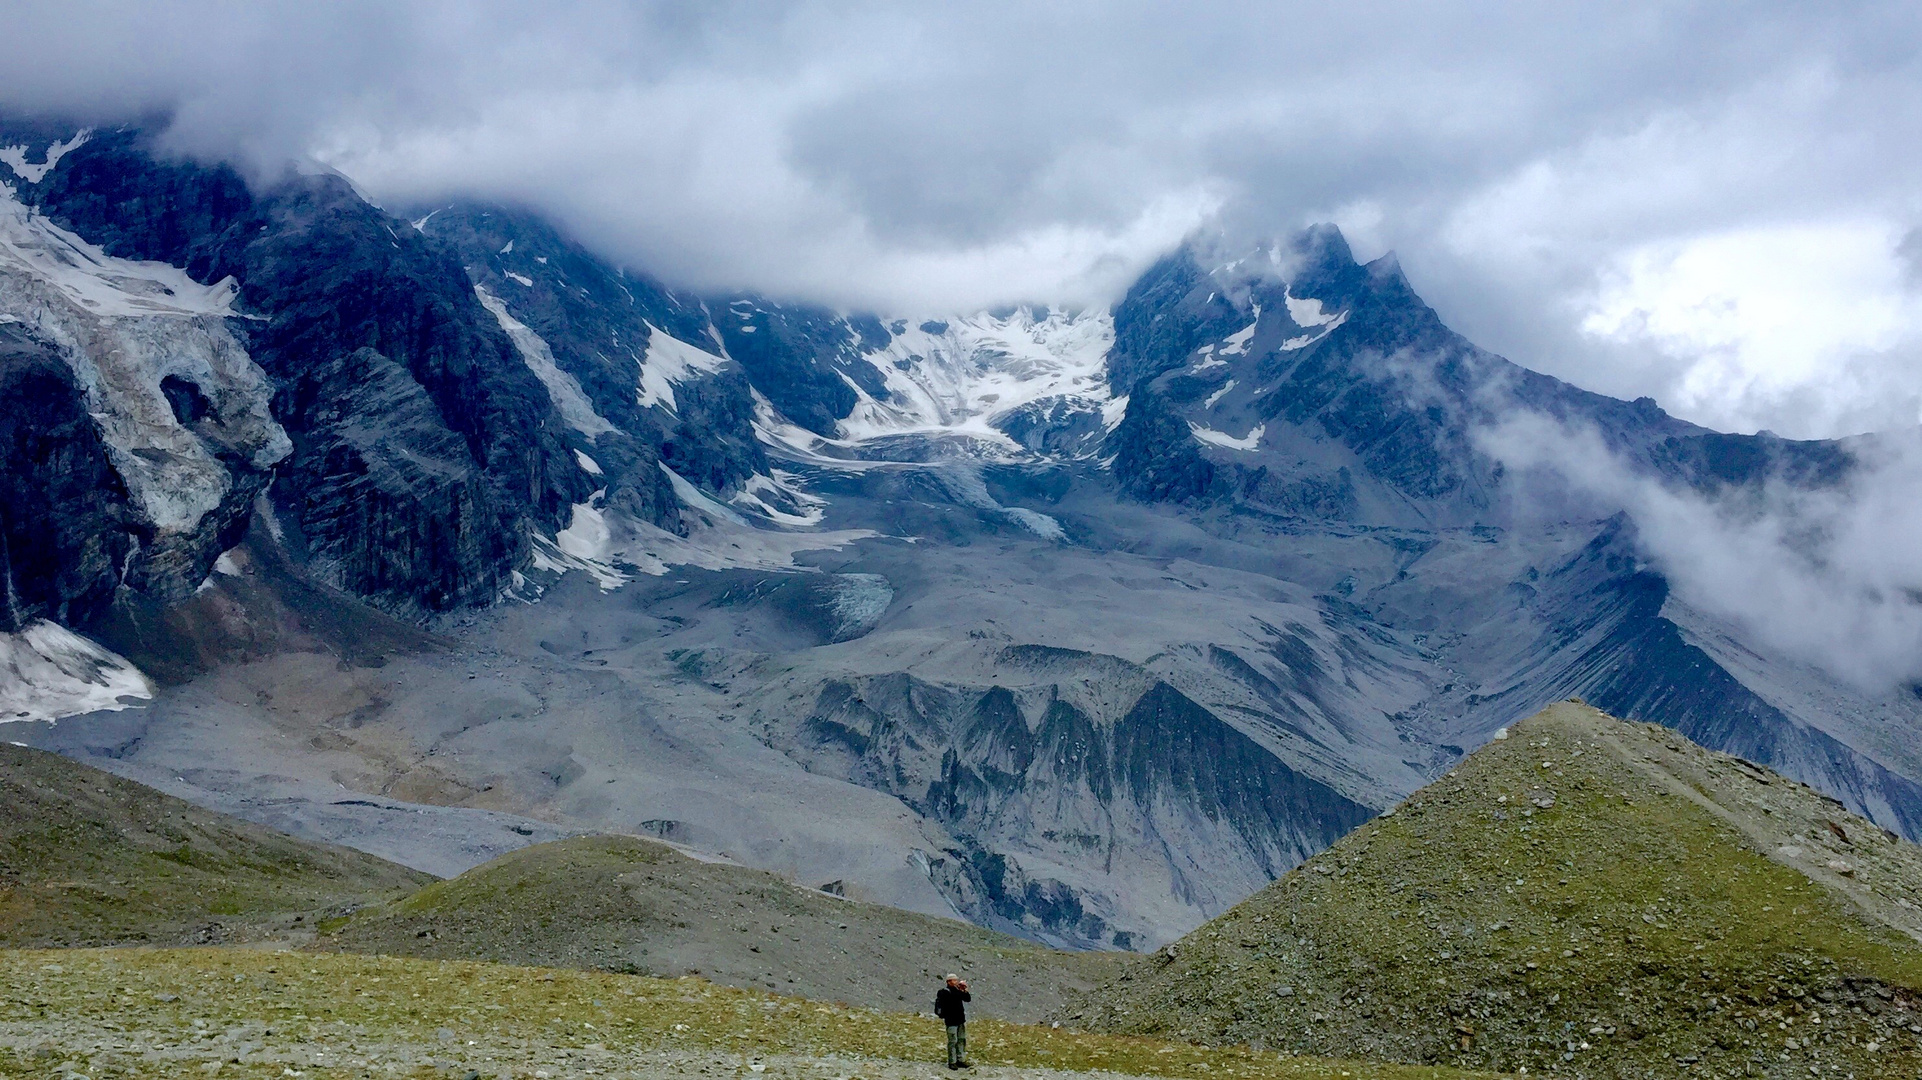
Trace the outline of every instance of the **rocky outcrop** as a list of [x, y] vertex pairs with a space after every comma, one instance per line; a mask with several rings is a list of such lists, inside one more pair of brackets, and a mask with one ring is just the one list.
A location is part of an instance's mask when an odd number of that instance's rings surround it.
[[0, 631], [17, 631], [36, 618], [83, 624], [104, 613], [118, 587], [121, 567], [136, 542], [136, 517], [88, 413], [81, 389], [55, 349], [28, 336], [18, 323], [0, 323], [0, 563], [3, 567]]
[[551, 353], [556, 367], [574, 382], [602, 424], [574, 425], [587, 451], [604, 468], [610, 500], [646, 522], [678, 530], [680, 508], [657, 464], [663, 464], [705, 490], [730, 494], [769, 464], [753, 432], [754, 392], [742, 367], [725, 359], [701, 299], [673, 292], [649, 277], [610, 266], [531, 215], [503, 207], [456, 204], [426, 211], [415, 223], [422, 233], [453, 247], [476, 285], [526, 326]]
[[[117, 255], [180, 265], [194, 281], [234, 280], [239, 309], [248, 314], [243, 345], [273, 382], [275, 417], [293, 437], [294, 454], [273, 496], [327, 580], [396, 610], [429, 613], [492, 601], [527, 557], [529, 533], [557, 529], [594, 486], [567, 446], [551, 397], [477, 298], [458, 261], [401, 222], [365, 202], [339, 176], [290, 174], [255, 192], [228, 168], [163, 159], [137, 129], [100, 134], [69, 154], [26, 194], [44, 212]], [[244, 529], [245, 492], [232, 526]]]
[[817, 435], [834, 436], [837, 422], [851, 414], [862, 393], [884, 401], [890, 394], [882, 375], [864, 356], [885, 347], [891, 338], [888, 329], [872, 316], [849, 317], [818, 307], [778, 304], [754, 295], [714, 301], [714, 323], [729, 355], [745, 368], [754, 385], [784, 416]]
[[927, 682], [907, 673], [831, 679], [822, 684], [806, 717], [771, 720], [781, 747], [810, 766], [894, 794], [948, 830], [960, 844], [927, 870], [970, 918], [1040, 939], [1085, 946], [1136, 947], [1157, 936], [1139, 913], [1157, 892], [1203, 911], [1219, 911], [1238, 894], [1236, 883], [1270, 881], [1366, 819], [1372, 811], [1291, 768], [1267, 748], [1148, 671], [1116, 658], [1041, 646], [1013, 646], [995, 657], [1013, 685], [961, 685]]
[[1146, 380], [1130, 395], [1122, 422], [1107, 440], [1106, 448], [1113, 457], [1114, 472], [1121, 490], [1134, 497], [1149, 502], [1190, 502], [1207, 494], [1214, 482], [1217, 467], [1202, 454], [1188, 424], [1164, 395]]
[[[8, 377], [22, 397], [10, 400], [13, 464], [7, 508], [9, 541], [35, 569], [8, 591], [18, 602], [6, 617], [16, 627], [22, 617], [97, 618], [105, 596], [122, 587], [162, 603], [191, 595], [219, 554], [243, 533], [249, 508], [289, 449], [287, 435], [269, 414], [270, 383], [233, 334], [231, 281], [205, 286], [169, 265], [116, 258], [60, 227], [0, 188], [0, 318], [7, 330]], [[75, 508], [72, 521], [54, 522], [70, 502]], [[72, 535], [76, 523], [93, 535], [87, 540]]]

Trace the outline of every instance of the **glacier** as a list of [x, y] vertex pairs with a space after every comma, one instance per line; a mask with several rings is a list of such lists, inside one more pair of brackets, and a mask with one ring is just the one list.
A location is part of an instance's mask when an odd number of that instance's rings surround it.
[[[190, 532], [231, 493], [233, 479], [219, 454], [237, 450], [254, 469], [266, 471], [289, 454], [292, 442], [270, 412], [271, 384], [226, 326], [235, 290], [231, 279], [206, 287], [170, 265], [113, 258], [20, 202], [11, 188], [0, 184], [0, 312], [56, 346], [81, 385], [117, 469], [137, 505], [163, 532]], [[204, 436], [185, 426], [163, 387], [172, 378], [190, 384], [211, 405]]]

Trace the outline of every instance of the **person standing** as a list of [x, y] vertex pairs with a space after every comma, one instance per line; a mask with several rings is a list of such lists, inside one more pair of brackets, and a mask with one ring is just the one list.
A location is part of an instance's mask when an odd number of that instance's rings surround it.
[[947, 974], [944, 987], [937, 991], [934, 1006], [935, 1015], [946, 1024], [948, 1056], [948, 1067], [952, 1069], [971, 1068], [971, 1063], [966, 1060], [966, 1003], [971, 1000], [967, 982], [954, 974]]

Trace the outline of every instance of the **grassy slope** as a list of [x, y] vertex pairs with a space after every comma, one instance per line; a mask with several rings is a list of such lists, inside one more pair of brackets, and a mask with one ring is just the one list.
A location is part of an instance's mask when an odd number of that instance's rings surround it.
[[290, 923], [294, 914], [384, 899], [433, 879], [360, 852], [307, 842], [210, 811], [60, 756], [0, 743], [0, 945], [95, 944], [136, 941], [175, 942], [186, 936], [247, 936]]
[[[665, 980], [613, 974], [353, 955], [231, 949], [0, 951], [0, 1075], [60, 1075], [60, 1065], [101, 1079], [225, 1076], [336, 1078], [386, 1076], [604, 1076], [926, 1077], [936, 1074], [943, 1050], [940, 1026], [924, 1016], [849, 1008], [720, 987], [692, 978]], [[984, 1075], [1035, 1077], [1099, 1069], [1122, 1075], [1337, 1080], [1362, 1076], [1384, 1080], [1444, 1080], [1466, 1075], [1447, 1069], [1366, 1066], [983, 1021], [970, 1023], [971, 1050]]]
[[1913, 917], [1922, 875], [1919, 853], [1805, 788], [1692, 745], [1665, 729], [1619, 722], [1574, 704], [1553, 707], [1466, 760], [1455, 772], [1067, 1012], [1071, 1021], [1099, 1029], [1271, 1045], [1303, 1052], [1602, 1076], [1700, 1075], [1808, 1076], [1811, 1065], [1861, 1076], [1913, 1076], [1922, 1071], [1917, 1004], [1922, 982], [1922, 948], [1894, 922]]
[[945, 971], [966, 971], [975, 988], [977, 1014], [1030, 1021], [1059, 1005], [1068, 991], [1089, 988], [1116, 975], [1125, 961], [1119, 954], [1059, 952], [967, 924], [829, 896], [757, 870], [694, 860], [662, 844], [631, 837], [597, 836], [532, 846], [329, 927], [328, 945], [355, 951], [604, 969], [673, 976], [694, 972], [715, 982], [885, 1008], [926, 1009]]

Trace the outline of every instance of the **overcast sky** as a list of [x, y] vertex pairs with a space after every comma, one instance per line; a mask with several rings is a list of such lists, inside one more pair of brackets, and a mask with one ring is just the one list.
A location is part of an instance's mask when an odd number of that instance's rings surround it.
[[0, 102], [89, 113], [171, 110], [178, 147], [263, 165], [301, 154], [328, 161], [391, 206], [460, 193], [530, 202], [605, 254], [678, 282], [764, 291], [911, 314], [1022, 300], [1108, 302], [1145, 262], [1200, 227], [1252, 237], [1322, 219], [1341, 224], [1364, 259], [1394, 249], [1419, 290], [1466, 335], [1525, 364], [1616, 395], [1652, 394], [1674, 412], [1716, 427], [1810, 436], [1918, 424], [1922, 411], [1922, 4], [1119, 3], [773, 4], [32, 3], [1, 0]]

